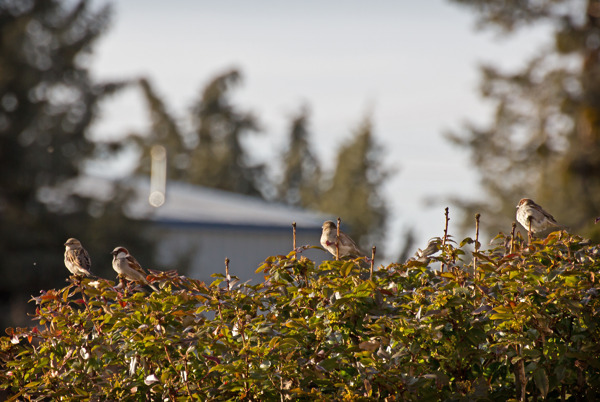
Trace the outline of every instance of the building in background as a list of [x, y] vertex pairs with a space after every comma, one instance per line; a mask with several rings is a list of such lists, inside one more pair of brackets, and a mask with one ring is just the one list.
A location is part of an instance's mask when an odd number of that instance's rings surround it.
[[[254, 273], [268, 256], [286, 254], [293, 250], [292, 221], [297, 223], [297, 246], [310, 245], [319, 245], [322, 223], [326, 219], [325, 215], [262, 200], [257, 198], [224, 191], [181, 183], [168, 182], [166, 193], [166, 202], [156, 209], [148, 204], [149, 182], [140, 180], [134, 185], [138, 195], [132, 209], [154, 223], [151, 235], [158, 239], [155, 259], [161, 264], [158, 269], [178, 269], [185, 266], [190, 267], [185, 275], [210, 282], [212, 273], [225, 273], [225, 258], [230, 258], [230, 274], [237, 276], [243, 281], [250, 279], [262, 280], [262, 275]], [[323, 250], [309, 249], [301, 253], [317, 263], [329, 257]]]
[[[267, 257], [280, 254], [287, 255], [293, 248], [293, 235], [292, 222], [296, 222], [297, 232], [297, 247], [308, 245], [319, 246], [322, 222], [333, 217], [319, 213], [236, 193], [171, 181], [166, 186], [165, 202], [159, 207], [154, 207], [149, 204], [150, 181], [144, 177], [121, 181], [120, 185], [135, 192], [127, 206], [126, 215], [152, 223], [145, 234], [155, 241], [154, 258], [158, 266], [143, 265], [147, 268], [161, 270], [175, 269], [190, 277], [210, 283], [214, 273], [225, 273], [225, 258], [230, 258], [230, 275], [239, 277], [241, 281], [253, 279], [253, 284], [263, 280], [263, 275], [254, 273]], [[94, 196], [99, 199], [111, 197], [112, 179], [88, 176], [71, 185], [80, 193]], [[318, 249], [306, 249], [300, 254], [318, 263], [330, 258], [329, 253]]]

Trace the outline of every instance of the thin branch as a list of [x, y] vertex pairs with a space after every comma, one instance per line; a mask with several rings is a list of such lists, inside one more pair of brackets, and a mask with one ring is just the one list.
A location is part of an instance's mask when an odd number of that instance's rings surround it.
[[[292, 223], [293, 233], [293, 247], [294, 253], [296, 250], [296, 222], [294, 222]], [[295, 253], [293, 258], [296, 259], [296, 256]]]
[[83, 285], [80, 279], [76, 277], [81, 295], [82, 295], [82, 299], [85, 306], [85, 308], [89, 316], [93, 326], [96, 330], [98, 334], [102, 335], [103, 333], [101, 329], [93, 319], [93, 315], [89, 307], [88, 301], [86, 298], [84, 290]]
[[339, 251], [340, 233], [341, 219], [339, 216], [337, 219], [337, 225], [336, 244], [336, 261], [339, 261]]
[[515, 251], [515, 240], [516, 226], [516, 222], [514, 222], [512, 223], [511, 234], [510, 253], [511, 254], [513, 254]]
[[[475, 252], [479, 252], [479, 245], [480, 247], [479, 240], [480, 219], [481, 216], [478, 212], [475, 216], [476, 226], [475, 245], [474, 250]], [[474, 274], [475, 274], [477, 267], [477, 259], [476, 255], [473, 259]]]
[[226, 277], [227, 291], [230, 291], [230, 281], [229, 266], [230, 260], [226, 256], [225, 261]]
[[[450, 218], [449, 217], [449, 207], [445, 207], [445, 224], [444, 235], [442, 245], [442, 250], [445, 251], [445, 246], [447, 241], [448, 233], [448, 226]], [[441, 272], [445, 271], [444, 270], [444, 265], [442, 262], [441, 268]]]
[[376, 251], [376, 246], [373, 246], [372, 248], [372, 252], [370, 266], [370, 280], [372, 280], [373, 276], [374, 266]]

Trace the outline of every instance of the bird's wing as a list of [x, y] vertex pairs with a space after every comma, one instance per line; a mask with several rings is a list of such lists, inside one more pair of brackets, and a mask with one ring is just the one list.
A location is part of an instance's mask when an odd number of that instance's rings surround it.
[[133, 256], [128, 254], [126, 257], [125, 257], [129, 264], [131, 268], [132, 268], [143, 275], [144, 277], [146, 276], [146, 272], [144, 270], [138, 262]]
[[539, 205], [536, 203], [532, 201], [533, 204], [535, 208], [536, 209], [547, 219], [551, 222], [556, 224], [557, 223], [554, 217], [545, 210]]
[[358, 247], [354, 241], [350, 237], [346, 236], [346, 238], [350, 244], [354, 249], [358, 250]]
[[542, 212], [547, 219], [551, 222], [555, 224], [558, 224], [554, 217], [550, 214], [544, 210], [542, 210]]
[[85, 271], [90, 272], [91, 264], [91, 260], [88, 253], [83, 247], [79, 249], [73, 250], [73, 253], [70, 253], [71, 258], [71, 262], [80, 268]]
[[353, 249], [353, 253], [354, 253], [359, 256], [362, 256], [363, 254], [359, 249], [355, 242], [349, 236], [344, 233], [340, 232], [340, 242], [344, 245], [348, 247]]

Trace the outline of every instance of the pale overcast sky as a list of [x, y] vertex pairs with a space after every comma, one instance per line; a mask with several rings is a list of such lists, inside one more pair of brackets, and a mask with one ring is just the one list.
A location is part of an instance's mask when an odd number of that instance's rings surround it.
[[[393, 256], [402, 245], [401, 233], [408, 226], [415, 226], [419, 247], [423, 247], [429, 238], [443, 234], [443, 214], [447, 196], [456, 195], [471, 197], [479, 194], [476, 176], [468, 166], [468, 155], [445, 140], [442, 135], [445, 131], [460, 128], [465, 121], [486, 122], [491, 116], [490, 105], [483, 103], [478, 93], [478, 65], [484, 62], [506, 67], [521, 65], [528, 54], [546, 40], [543, 30], [531, 31], [507, 38], [500, 37], [492, 31], [475, 31], [475, 17], [467, 10], [443, 0], [366, 2], [360, 1], [199, 1], [195, 0], [151, 1], [120, 0], [113, 3], [114, 15], [112, 27], [97, 45], [91, 68], [97, 78], [124, 78], [147, 76], [166, 100], [171, 111], [182, 117], [203, 86], [215, 75], [234, 66], [242, 71], [245, 80], [234, 96], [235, 104], [256, 113], [265, 132], [247, 143], [258, 161], [278, 153], [284, 145], [290, 119], [304, 103], [310, 108], [313, 145], [318, 155], [326, 160], [367, 114], [372, 115], [376, 136], [385, 149], [385, 164], [398, 170], [384, 190], [393, 213], [389, 223], [388, 255]], [[143, 126], [147, 121], [142, 100], [136, 92], [130, 91], [112, 99], [104, 106], [101, 123], [95, 128], [95, 136], [110, 136]], [[451, 206], [451, 231], [458, 235], [458, 211]], [[426, 207], [424, 198], [438, 199], [438, 204]]]

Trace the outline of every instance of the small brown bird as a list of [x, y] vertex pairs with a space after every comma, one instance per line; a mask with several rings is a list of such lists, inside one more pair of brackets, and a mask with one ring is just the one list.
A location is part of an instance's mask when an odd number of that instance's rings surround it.
[[126, 248], [118, 246], [112, 252], [113, 257], [112, 266], [121, 278], [121, 276], [131, 281], [139, 282], [150, 287], [157, 292], [159, 291], [156, 287], [149, 283], [146, 278], [147, 274], [135, 258], [130, 254]]
[[70, 238], [63, 244], [66, 246], [64, 256], [64, 263], [68, 270], [74, 275], [78, 277], [95, 277], [91, 272], [91, 260], [88, 253], [85, 248], [81, 245], [80, 241], [74, 238]]
[[438, 237], [429, 240], [428, 244], [424, 250], [418, 249], [417, 251], [412, 259], [425, 264], [429, 264], [432, 255], [440, 251], [442, 243], [442, 239]]
[[555, 218], [547, 212], [539, 205], [530, 199], [525, 198], [520, 200], [519, 204], [517, 206], [516, 219], [525, 229], [529, 230], [530, 224], [531, 221], [531, 232], [536, 233], [544, 231], [548, 229], [554, 229], [558, 230], [562, 228], [562, 226], [556, 222]]
[[[320, 240], [321, 245], [334, 256], [336, 256], [337, 225], [331, 221], [325, 221], [322, 227], [322, 234]], [[348, 257], [361, 257], [365, 255], [360, 251], [353, 240], [347, 235], [340, 230], [339, 245], [339, 258]]]

